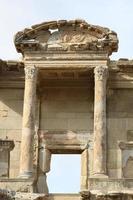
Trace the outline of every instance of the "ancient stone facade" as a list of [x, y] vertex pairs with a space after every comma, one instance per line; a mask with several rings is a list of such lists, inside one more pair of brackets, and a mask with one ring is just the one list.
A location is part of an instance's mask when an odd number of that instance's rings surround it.
[[[16, 34], [14, 40], [17, 51], [22, 53], [23, 57], [22, 61], [0, 61], [0, 159], [0, 199], [49, 199], [60, 200], [65, 199], [69, 200], [105, 199], [109, 200], [114, 199], [124, 200], [133, 199], [133, 90], [133, 60], [121, 59], [117, 61], [110, 60], [109, 56], [118, 50], [118, 38], [115, 32], [103, 27], [91, 25], [83, 20], [62, 20], [47, 22], [35, 25]], [[47, 173], [51, 170], [51, 159], [53, 154], [81, 154], [81, 189], [78, 194], [50, 194], [47, 183]]]

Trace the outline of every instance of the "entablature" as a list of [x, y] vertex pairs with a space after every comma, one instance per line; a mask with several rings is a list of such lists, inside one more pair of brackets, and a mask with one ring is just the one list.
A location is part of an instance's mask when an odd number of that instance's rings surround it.
[[[90, 82], [94, 82], [94, 68], [99, 65], [104, 66], [108, 65], [109, 69], [109, 75], [108, 84], [109, 88], [133, 88], [133, 60], [124, 59], [120, 59], [117, 61], [107, 60], [103, 54], [103, 59], [99, 53], [99, 58], [95, 59], [89, 55], [85, 54], [80, 54], [80, 56], [85, 55], [87, 59], [77, 59], [78, 55], [73, 53], [73, 57], [75, 54], [77, 58], [71, 60], [66, 58], [64, 53], [62, 54], [64, 58], [59, 60], [59, 53], [57, 59], [53, 56], [48, 59], [39, 59], [19, 61], [0, 61], [0, 87], [3, 88], [9, 87], [12, 88], [24, 88], [24, 77], [25, 79], [24, 71], [24, 67], [36, 66], [39, 70], [38, 76], [38, 80], [41, 84], [45, 84], [45, 87], [53, 87], [61, 85], [63, 87], [71, 86], [76, 87], [91, 87], [95, 84], [90, 84]], [[66, 82], [70, 80], [69, 84]], [[68, 55], [72, 55], [69, 52]], [[50, 54], [46, 54], [47, 56]]]

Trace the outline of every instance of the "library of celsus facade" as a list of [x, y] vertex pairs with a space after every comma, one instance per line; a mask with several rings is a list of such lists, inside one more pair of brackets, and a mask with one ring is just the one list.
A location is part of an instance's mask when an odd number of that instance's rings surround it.
[[[111, 54], [118, 51], [118, 41], [117, 34], [109, 29], [104, 27], [89, 24], [83, 20], [59, 21], [51, 21], [38, 24], [17, 33], [14, 38], [15, 47], [18, 52], [22, 54], [22, 61], [0, 61], [0, 169], [0, 199], [22, 199], [26, 200], [30, 199], [67, 200], [92, 200], [96, 199], [103, 200], [129, 200], [133, 199], [133, 60], [123, 59], [116, 61], [110, 59]], [[48, 187], [47, 180], [48, 172], [52, 170], [51, 165], [52, 154], [80, 154], [81, 158], [81, 187], [79, 193], [75, 194], [51, 194]]]

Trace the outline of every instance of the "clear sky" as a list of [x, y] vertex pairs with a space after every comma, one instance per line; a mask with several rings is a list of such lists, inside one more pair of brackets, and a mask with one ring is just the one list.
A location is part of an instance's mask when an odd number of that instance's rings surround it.
[[[112, 56], [113, 59], [123, 58], [133, 58], [133, 0], [0, 0], [0, 58], [5, 60], [14, 59], [20, 59], [21, 55], [16, 52], [13, 41], [13, 37], [15, 33], [21, 30], [34, 24], [49, 20], [62, 19], [71, 19], [80, 18], [84, 19], [89, 23], [95, 24], [108, 27], [118, 33], [119, 41], [119, 51]], [[70, 192], [75, 191], [75, 187], [78, 188], [79, 186], [79, 176], [78, 176], [80, 168], [79, 164], [79, 158], [76, 157], [74, 161], [71, 157], [69, 161], [66, 159], [54, 157], [52, 164], [53, 174], [49, 178], [49, 183], [51, 191], [56, 192], [54, 191]], [[62, 177], [62, 181], [58, 181], [61, 179]], [[56, 184], [53, 184], [55, 180]], [[75, 164], [75, 169], [73, 167]], [[63, 176], [61, 177], [61, 172]]]
[[13, 37], [16, 32], [32, 25], [38, 23], [49, 20], [62, 19], [71, 19], [80, 18], [84, 19], [90, 23], [109, 27], [111, 29], [117, 32], [119, 37], [120, 42], [119, 47], [119, 52], [113, 55], [113, 58], [117, 59], [121, 57], [125, 57], [132, 58], [133, 56], [133, 0], [0, 0], [0, 44], [0, 59], [17, 59], [21, 57], [16, 51], [14, 47], [13, 41]]

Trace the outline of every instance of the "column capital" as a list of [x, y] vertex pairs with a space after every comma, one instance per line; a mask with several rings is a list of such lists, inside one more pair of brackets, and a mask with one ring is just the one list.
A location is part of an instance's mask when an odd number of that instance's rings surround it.
[[25, 66], [24, 70], [25, 72], [25, 79], [30, 80], [36, 78], [37, 73], [38, 69], [33, 65], [34, 66]]
[[95, 80], [101, 81], [105, 79], [107, 79], [108, 75], [108, 67], [106, 66], [97, 66], [96, 68], [95, 66], [94, 72], [95, 76]]

